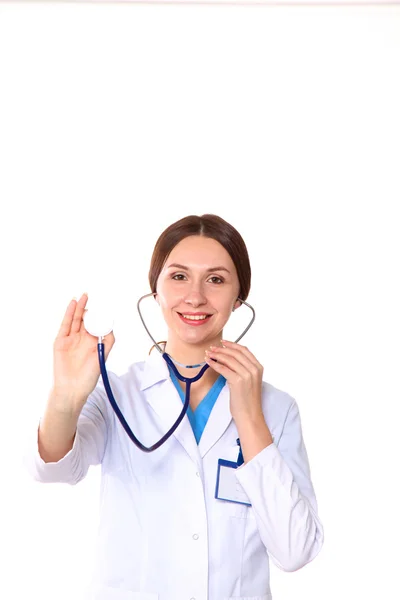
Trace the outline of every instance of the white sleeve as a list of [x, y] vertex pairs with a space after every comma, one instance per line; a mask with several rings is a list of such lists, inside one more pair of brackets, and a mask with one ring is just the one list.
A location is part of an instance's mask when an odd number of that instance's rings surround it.
[[261, 537], [271, 559], [278, 568], [285, 571], [296, 571], [314, 559], [321, 549], [324, 538], [323, 527], [317, 513], [317, 502], [311, 478], [309, 462], [302, 434], [301, 420], [297, 403], [293, 401], [288, 411], [279, 441], [271, 444], [263, 450], [250, 461], [237, 469], [237, 477], [251, 501]]
[[39, 454], [38, 443], [38, 433], [40, 421], [37, 427], [33, 430], [31, 439], [26, 443], [23, 459], [23, 465], [34, 480], [45, 483], [68, 483], [74, 486], [85, 477], [90, 465], [96, 465], [101, 463], [103, 458], [108, 436], [108, 415], [104, 388], [102, 383], [97, 385], [95, 389], [89, 396], [79, 416], [73, 446], [69, 452], [57, 462], [45, 462]]

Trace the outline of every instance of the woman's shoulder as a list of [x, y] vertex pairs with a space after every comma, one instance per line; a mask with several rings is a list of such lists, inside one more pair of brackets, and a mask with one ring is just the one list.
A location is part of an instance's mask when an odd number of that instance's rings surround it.
[[166, 363], [161, 356], [154, 353], [144, 359], [132, 362], [123, 370], [119, 372], [113, 370], [107, 369], [107, 373], [109, 378], [116, 386], [121, 388], [134, 386], [135, 388], [144, 389], [150, 385], [159, 381], [169, 378], [169, 371]]
[[275, 443], [278, 445], [285, 427], [289, 426], [291, 432], [294, 424], [297, 429], [300, 418], [297, 402], [292, 395], [268, 382], [262, 381], [262, 408], [264, 416], [273, 437]]
[[133, 382], [140, 383], [143, 378], [146, 368], [146, 360], [134, 361], [122, 370], [112, 369], [113, 368], [107, 369], [107, 374], [110, 380], [112, 380], [117, 385], [123, 386], [127, 384], [132, 384]]
[[284, 418], [293, 404], [297, 404], [293, 396], [287, 392], [279, 388], [264, 380], [262, 382], [262, 400], [263, 410], [272, 412]]

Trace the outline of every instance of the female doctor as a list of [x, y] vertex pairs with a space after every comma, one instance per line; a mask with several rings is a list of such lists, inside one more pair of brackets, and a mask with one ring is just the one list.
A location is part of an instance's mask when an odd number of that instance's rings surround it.
[[[102, 600], [271, 600], [269, 559], [283, 571], [297, 571], [316, 557], [323, 544], [323, 528], [319, 519], [297, 403], [292, 397], [263, 380], [263, 367], [247, 346], [223, 340], [223, 329], [233, 311], [239, 308], [250, 292], [251, 271], [246, 245], [236, 229], [217, 215], [189, 216], [170, 225], [158, 238], [151, 261], [149, 281], [169, 330], [164, 349], [180, 365], [209, 364], [203, 376], [191, 385], [190, 403], [187, 415], [167, 441], [153, 452], [144, 452], [131, 441], [110, 406], [100, 375], [96, 338], [86, 331], [83, 318], [88, 295], [70, 302], [54, 344], [54, 379], [51, 393], [25, 462], [34, 479], [45, 483], [63, 482], [75, 485], [85, 477], [90, 465], [102, 464], [99, 532], [94, 573], [87, 599]], [[138, 439], [148, 447], [162, 437], [181, 413], [185, 387], [159, 352], [153, 350], [146, 360], [132, 364], [122, 377], [110, 372], [109, 381], [118, 406]], [[106, 359], [115, 340], [112, 331], [103, 339]], [[179, 373], [193, 378], [201, 369], [178, 367]]]

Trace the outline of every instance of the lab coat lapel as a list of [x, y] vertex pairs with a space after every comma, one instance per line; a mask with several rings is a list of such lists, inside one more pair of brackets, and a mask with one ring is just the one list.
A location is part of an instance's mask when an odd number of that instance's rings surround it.
[[[146, 400], [165, 424], [165, 434], [178, 418], [183, 406], [182, 401], [170, 377], [168, 367], [161, 354], [154, 350], [145, 362], [141, 386], [141, 390], [145, 392]], [[229, 406], [229, 387], [225, 384], [212, 410], [198, 445], [189, 420], [187, 414], [173, 434], [199, 468], [201, 467], [201, 460], [223, 434], [229, 425], [232, 419]]]
[[228, 384], [225, 383], [212, 409], [205, 427], [199, 441], [199, 445], [198, 448], [202, 459], [205, 455], [220, 438], [225, 432], [232, 420], [232, 417], [230, 411], [230, 397]]
[[[164, 435], [171, 428], [178, 418], [183, 408], [183, 403], [171, 379], [170, 378], [157, 385], [155, 385], [145, 391], [146, 399], [149, 404], [157, 414], [163, 424]], [[201, 460], [196, 440], [188, 417], [185, 415], [182, 421], [172, 435], [179, 441], [196, 465], [200, 468]]]

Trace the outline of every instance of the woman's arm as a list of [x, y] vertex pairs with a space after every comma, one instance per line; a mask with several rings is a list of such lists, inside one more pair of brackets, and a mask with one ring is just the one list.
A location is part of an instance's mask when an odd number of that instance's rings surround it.
[[[276, 443], [269, 444], [249, 462], [236, 469], [237, 478], [250, 500], [262, 540], [273, 562], [281, 569], [287, 571], [296, 571], [314, 559], [322, 548], [324, 537], [323, 528], [317, 513], [317, 503], [311, 479], [308, 458], [303, 439], [299, 410], [296, 402], [293, 399], [288, 410], [280, 438]], [[256, 438], [252, 444], [258, 444]]]

